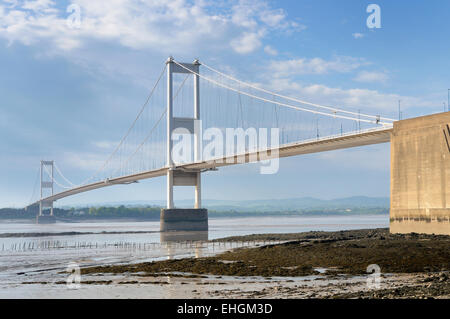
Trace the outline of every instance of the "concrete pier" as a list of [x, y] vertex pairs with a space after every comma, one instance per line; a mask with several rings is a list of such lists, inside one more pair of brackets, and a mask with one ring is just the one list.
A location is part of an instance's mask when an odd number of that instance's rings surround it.
[[160, 220], [160, 232], [175, 231], [208, 231], [208, 213], [207, 209], [161, 209]]
[[412, 233], [443, 234], [450, 235], [450, 112], [431, 115], [395, 122], [391, 140], [391, 192], [390, 229], [391, 233]]
[[56, 221], [55, 216], [51, 215], [37, 215], [36, 218], [36, 223], [39, 224], [51, 224], [56, 223]]

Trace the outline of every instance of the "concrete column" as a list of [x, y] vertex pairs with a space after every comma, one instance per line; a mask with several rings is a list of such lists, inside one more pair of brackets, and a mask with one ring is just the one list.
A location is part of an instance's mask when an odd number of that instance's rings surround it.
[[[194, 137], [194, 161], [200, 161], [202, 158], [202, 128], [199, 121], [197, 122], [199, 127], [197, 127]], [[200, 120], [200, 91], [199, 76], [196, 74], [194, 74], [194, 120]], [[198, 172], [197, 174], [195, 190], [195, 208], [200, 210], [201, 206], [201, 172]], [[193, 64], [196, 65], [200, 65], [199, 61], [195, 60]]]
[[173, 170], [168, 170], [167, 173], [167, 209], [172, 209], [174, 208], [173, 191]]
[[[43, 162], [41, 159], [40, 168], [40, 199], [42, 199], [43, 195], [43, 190], [42, 186], [43, 178]], [[42, 216], [42, 211], [43, 209], [42, 204], [42, 200], [39, 204], [39, 216]]]
[[[51, 194], [53, 197], [54, 193], [54, 182], [53, 184], [54, 178], [54, 166], [52, 161], [51, 172], [51, 182], [52, 180], [51, 187]], [[53, 216], [53, 202], [51, 203], [50, 212], [50, 216]]]
[[173, 66], [173, 59], [171, 56], [167, 61], [167, 119], [167, 166], [172, 168], [173, 164], [172, 157], [171, 151], [172, 153], [172, 147], [173, 143], [171, 137], [173, 126], [173, 74], [172, 70]]
[[[201, 152], [202, 152], [201, 148], [202, 138], [202, 129], [198, 121], [197, 123], [198, 127], [197, 125], [195, 132], [194, 133], [194, 161], [200, 161], [202, 156]], [[194, 74], [194, 119], [196, 120], [200, 120], [200, 95], [199, 76], [196, 74]], [[195, 60], [193, 64], [196, 65], [200, 65], [198, 61], [199, 60]]]
[[[173, 167], [172, 154], [172, 147], [173, 143], [171, 138], [173, 123], [173, 76], [172, 72], [173, 64], [173, 59], [171, 56], [167, 61], [167, 112], [166, 117], [167, 115], [167, 167]], [[169, 170], [167, 173], [167, 209], [172, 209], [174, 205], [173, 202], [173, 171]]]
[[197, 177], [195, 189], [195, 206], [193, 206], [197, 209], [200, 209], [201, 207], [201, 172], [198, 172], [197, 175]]

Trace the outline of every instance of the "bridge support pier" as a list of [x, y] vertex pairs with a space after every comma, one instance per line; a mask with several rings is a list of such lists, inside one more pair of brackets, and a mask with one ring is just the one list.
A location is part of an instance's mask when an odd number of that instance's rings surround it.
[[391, 140], [391, 192], [390, 229], [391, 233], [421, 233], [450, 235], [450, 112], [431, 115], [395, 122]]
[[[160, 232], [173, 231], [208, 231], [208, 214], [207, 209], [201, 209], [201, 171], [185, 171], [173, 169], [168, 171], [167, 176], [167, 208], [161, 210], [160, 219]], [[195, 205], [193, 209], [180, 209], [174, 208], [173, 195], [173, 190], [174, 186], [195, 186]]]
[[[56, 221], [55, 217], [53, 214], [53, 202], [41, 201], [39, 204], [39, 212], [37, 216], [36, 217], [36, 223], [39, 224], [48, 224], [55, 223]], [[47, 208], [49, 211], [49, 213], [44, 212]]]
[[208, 213], [207, 209], [162, 209], [160, 216], [160, 232], [179, 231], [195, 231], [197, 232], [208, 231]]
[[56, 220], [55, 216], [51, 215], [38, 215], [36, 218], [36, 223], [39, 224], [51, 224], [56, 223]]

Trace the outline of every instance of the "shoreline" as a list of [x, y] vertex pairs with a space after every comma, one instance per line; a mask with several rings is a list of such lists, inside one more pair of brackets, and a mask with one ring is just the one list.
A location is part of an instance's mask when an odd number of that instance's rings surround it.
[[20, 238], [43, 237], [47, 237], [52, 236], [50, 237], [61, 236], [67, 236], [90, 235], [100, 235], [123, 234], [144, 234], [159, 233], [159, 231], [113, 231], [91, 232], [80, 232], [72, 231], [70, 232], [41, 232], [35, 233], [37, 232], [19, 233], [1, 233], [0, 238]]

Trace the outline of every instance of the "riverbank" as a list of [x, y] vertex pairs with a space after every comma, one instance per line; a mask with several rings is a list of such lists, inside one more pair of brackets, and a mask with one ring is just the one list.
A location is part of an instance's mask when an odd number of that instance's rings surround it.
[[[240, 248], [210, 257], [169, 260], [132, 264], [86, 267], [81, 269], [82, 276], [113, 276], [127, 285], [141, 285], [152, 278], [151, 283], [156, 284], [170, 278], [183, 274], [182, 279], [185, 284], [198, 285], [198, 279], [188, 277], [194, 275], [204, 277], [201, 285], [208, 285], [208, 280], [214, 285], [222, 285], [220, 289], [208, 291], [209, 296], [215, 298], [227, 297], [282, 298], [416, 298], [422, 297], [450, 298], [450, 282], [448, 273], [450, 269], [450, 236], [420, 235], [416, 234], [402, 235], [389, 234], [387, 229], [329, 232], [309, 232], [294, 234], [266, 234], [224, 238], [216, 241], [259, 241], [269, 240], [288, 241], [282, 244], [265, 245], [255, 248]], [[380, 289], [371, 289], [367, 285], [367, 267], [374, 264], [380, 267]], [[161, 278], [156, 283], [154, 278]], [[191, 289], [194, 294], [196, 289]]]

